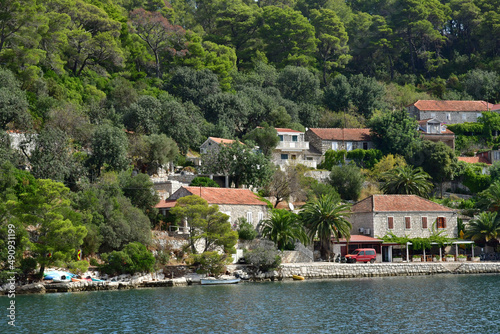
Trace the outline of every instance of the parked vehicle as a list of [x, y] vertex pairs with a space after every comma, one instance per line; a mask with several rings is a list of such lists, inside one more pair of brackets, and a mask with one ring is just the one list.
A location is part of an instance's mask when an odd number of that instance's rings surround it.
[[371, 248], [360, 248], [362, 249], [357, 249], [351, 254], [346, 255], [346, 259], [348, 263], [364, 262], [367, 263], [367, 262], [374, 263], [376, 260], [376, 253], [375, 249]]

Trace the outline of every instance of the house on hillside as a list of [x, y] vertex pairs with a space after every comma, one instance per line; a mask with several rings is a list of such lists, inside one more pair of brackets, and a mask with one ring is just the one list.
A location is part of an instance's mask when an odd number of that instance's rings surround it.
[[410, 115], [418, 121], [428, 119], [435, 119], [446, 124], [453, 124], [469, 122], [476, 122], [483, 112], [490, 111], [500, 112], [499, 105], [494, 105], [484, 101], [462, 101], [448, 100], [444, 101], [432, 100], [418, 100], [418, 101], [408, 106], [407, 109]]
[[450, 238], [457, 237], [457, 211], [415, 195], [379, 195], [370, 196], [354, 204], [351, 208], [352, 213], [349, 219], [353, 226], [352, 234], [362, 234], [374, 237], [382, 237], [389, 232], [401, 237], [406, 236], [413, 237], [428, 237], [431, 235], [433, 223], [438, 231], [444, 231]]
[[[372, 195], [354, 204], [351, 208], [351, 215], [348, 219], [352, 225], [351, 234], [378, 238], [382, 238], [390, 232], [399, 237], [407, 236], [411, 238], [421, 237], [423, 238], [430, 237], [434, 229], [439, 232], [442, 230], [444, 235], [450, 238], [456, 238], [458, 234], [457, 222], [458, 214], [455, 210], [415, 195]], [[392, 246], [382, 247], [382, 257], [390, 260], [392, 252]]]
[[419, 131], [424, 139], [434, 142], [442, 142], [451, 148], [455, 150], [455, 134], [451, 130], [447, 129], [445, 125], [437, 119], [433, 118], [418, 121], [419, 127]]
[[[200, 153], [202, 154], [206, 154], [212, 151], [220, 149], [221, 145], [230, 145], [236, 142], [236, 140], [228, 139], [213, 137], [209, 137], [205, 142], [201, 144], [200, 149]], [[238, 143], [242, 144], [241, 142]]]
[[364, 150], [375, 148], [370, 135], [370, 129], [366, 128], [361, 129], [349, 128], [311, 128], [306, 131], [305, 137], [312, 147], [319, 151], [323, 157], [327, 150], [343, 150], [350, 151], [356, 149], [366, 149]]
[[278, 134], [280, 140], [272, 155], [272, 161], [277, 165], [281, 167], [293, 164], [302, 164], [315, 169], [321, 158], [321, 153], [309, 146], [309, 142], [305, 140], [305, 133], [300, 131], [284, 128], [275, 128]]
[[[219, 211], [229, 216], [230, 224], [235, 224], [240, 217], [243, 217], [257, 229], [260, 227], [260, 222], [269, 217], [269, 210], [266, 203], [251, 191], [247, 189], [231, 188], [193, 187], [188, 187], [182, 186], [168, 198], [159, 202], [156, 206], [163, 215], [167, 215], [168, 211], [175, 206], [178, 199], [186, 196], [195, 195], [199, 196], [207, 201], [209, 205], [218, 205]], [[182, 226], [181, 229], [187, 231], [187, 226]]]

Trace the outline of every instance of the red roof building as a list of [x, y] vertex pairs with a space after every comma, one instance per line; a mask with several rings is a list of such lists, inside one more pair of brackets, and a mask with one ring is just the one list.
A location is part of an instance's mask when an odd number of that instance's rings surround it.
[[228, 215], [232, 223], [236, 223], [239, 217], [243, 217], [257, 228], [262, 220], [268, 218], [268, 210], [267, 203], [261, 200], [258, 196], [248, 189], [226, 188], [200, 187], [182, 187], [176, 191], [166, 200], [160, 201], [155, 207], [160, 209], [161, 213], [166, 214], [170, 209], [176, 205], [178, 199], [186, 196], [195, 195], [205, 199], [209, 205], [218, 205], [219, 211]]
[[482, 112], [496, 110], [495, 105], [484, 101], [466, 101], [448, 100], [444, 101], [432, 100], [418, 100], [418, 101], [408, 106], [407, 107], [409, 114], [417, 120], [429, 119], [434, 118], [446, 124], [453, 124], [469, 122], [477, 122], [477, 119], [482, 116]]
[[426, 237], [430, 236], [433, 228], [439, 230], [444, 230], [449, 237], [456, 237], [457, 233], [457, 213], [453, 209], [415, 195], [398, 195], [372, 195], [354, 204], [351, 208], [352, 213], [349, 219], [353, 226], [352, 235], [357, 233], [375, 237], [382, 237], [390, 232], [398, 236], [421, 237]]
[[359, 129], [355, 128], [311, 128], [306, 131], [306, 138], [314, 148], [321, 152], [323, 156], [327, 150], [344, 150], [348, 151], [356, 149], [369, 149], [373, 148], [373, 145], [370, 133], [370, 129], [366, 128]]

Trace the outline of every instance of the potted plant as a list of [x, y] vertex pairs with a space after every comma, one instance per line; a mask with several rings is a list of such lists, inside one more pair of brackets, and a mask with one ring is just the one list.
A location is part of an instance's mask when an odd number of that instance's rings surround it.
[[422, 260], [421, 255], [413, 255], [412, 257], [412, 261], [415, 262], [421, 262]]
[[392, 258], [392, 262], [402, 262], [402, 257], [400, 256], [395, 256]]
[[467, 256], [462, 254], [461, 254], [457, 256], [457, 258], [459, 262], [463, 262], [467, 261]]
[[440, 257], [439, 255], [434, 255], [433, 260], [435, 262], [439, 262], [441, 258]]
[[471, 261], [475, 262], [479, 262], [480, 261], [480, 257], [479, 256], [475, 256], [471, 258]]
[[445, 260], [448, 262], [454, 262], [455, 260], [455, 256], [451, 254], [447, 254], [445, 257]]

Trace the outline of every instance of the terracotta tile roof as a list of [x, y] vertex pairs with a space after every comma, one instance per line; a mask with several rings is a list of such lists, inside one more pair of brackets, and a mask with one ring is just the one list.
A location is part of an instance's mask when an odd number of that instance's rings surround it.
[[260, 198], [251, 191], [247, 189], [229, 188], [198, 187], [183, 187], [189, 192], [193, 194], [201, 197], [206, 200], [210, 204], [222, 204], [245, 205], [259, 205], [266, 206], [267, 204], [259, 199]]
[[457, 157], [458, 160], [461, 161], [469, 163], [484, 163], [490, 165], [491, 165], [491, 163], [486, 157], [482, 156], [475, 156], [473, 157]]
[[304, 133], [301, 131], [299, 131], [287, 128], [276, 128], [274, 129], [278, 132], [285, 132], [300, 133]]
[[419, 100], [412, 105], [423, 111], [463, 111], [478, 112], [483, 111], [492, 110], [494, 105], [484, 101], [468, 101], [448, 100], [444, 101], [432, 100]]
[[168, 200], [161, 200], [157, 205], [156, 203], [155, 208], [171, 208], [175, 206], [176, 202], [176, 200], [170, 200], [166, 199]]
[[[219, 144], [231, 144], [235, 142], [236, 142], [236, 140], [228, 139], [214, 137], [210, 137], [208, 138]], [[240, 144], [242, 144], [241, 141]]]
[[351, 212], [423, 212], [421, 211], [430, 212], [451, 212], [455, 211], [447, 207], [415, 195], [373, 195], [358, 202], [351, 207]]
[[[381, 243], [384, 241], [383, 240], [375, 238], [369, 236], [361, 235], [351, 235], [350, 238], [349, 243], [363, 242], [368, 243], [366, 242], [375, 243]], [[337, 242], [342, 243], [346, 243], [346, 239], [344, 238], [342, 238]]]
[[[289, 204], [287, 201], [281, 201], [283, 202], [279, 202], [276, 208], [279, 209], [284, 209], [288, 210], [290, 209]], [[305, 202], [292, 202], [294, 209], [297, 209], [302, 206], [305, 205]], [[272, 203], [274, 203], [273, 201]]]
[[498, 111], [500, 111], [500, 104], [494, 104], [496, 105], [492, 105], [491, 110]]
[[365, 128], [360, 129], [356, 128], [310, 128], [311, 131], [318, 136], [321, 140], [328, 140], [343, 141], [341, 140], [350, 141], [371, 141], [370, 130], [371, 129]]

